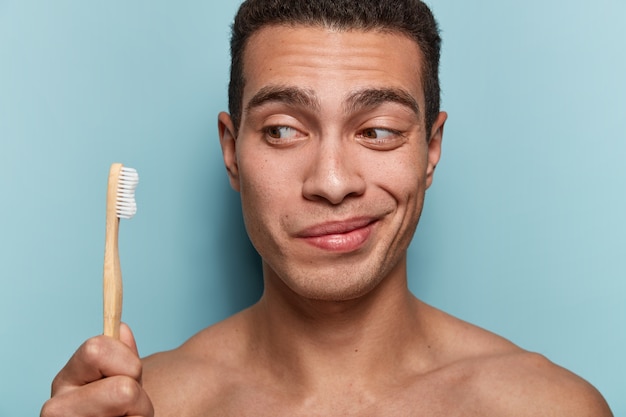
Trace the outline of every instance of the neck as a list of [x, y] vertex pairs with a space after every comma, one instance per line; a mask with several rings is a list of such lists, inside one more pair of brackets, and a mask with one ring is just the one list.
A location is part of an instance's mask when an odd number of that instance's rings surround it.
[[259, 353], [277, 369], [298, 381], [308, 381], [309, 385], [328, 384], [329, 380], [374, 381], [398, 377], [396, 373], [427, 366], [429, 353], [427, 332], [419, 313], [421, 303], [407, 290], [406, 263], [404, 259], [376, 288], [361, 297], [344, 301], [327, 301], [306, 299], [295, 294], [283, 284], [273, 285], [266, 280], [265, 292], [258, 304], [254, 306], [255, 333]]

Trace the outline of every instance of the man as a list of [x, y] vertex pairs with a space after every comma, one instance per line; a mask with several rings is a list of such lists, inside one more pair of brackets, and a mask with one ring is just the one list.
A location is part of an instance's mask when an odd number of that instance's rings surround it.
[[264, 292], [258, 304], [197, 334], [181, 347], [140, 360], [129, 328], [123, 325], [121, 343], [100, 335], [83, 344], [53, 381], [52, 398], [43, 407], [42, 416], [432, 416], [611, 416], [609, 408], [598, 392], [586, 382], [536, 354], [528, 353], [502, 338], [443, 313], [415, 298], [407, 289], [406, 254], [439, 158], [446, 114], [439, 111], [438, 59], [440, 42], [435, 21], [427, 7], [416, 0], [249, 0], [241, 6], [233, 26], [231, 82], [229, 93], [230, 114], [219, 114], [219, 133], [230, 184], [240, 193], [247, 232], [263, 260]]

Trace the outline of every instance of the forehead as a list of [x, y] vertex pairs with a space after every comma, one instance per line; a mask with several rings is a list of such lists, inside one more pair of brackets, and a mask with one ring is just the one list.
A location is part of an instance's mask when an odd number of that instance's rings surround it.
[[286, 86], [295, 86], [313, 91], [323, 95], [330, 92], [334, 95], [367, 88], [393, 88], [408, 91], [419, 104], [424, 103], [421, 78], [422, 55], [416, 42], [402, 33], [376, 30], [356, 30], [342, 31], [314, 26], [267, 26], [256, 32], [249, 40], [244, 53], [243, 67], [245, 83], [243, 99], [244, 106], [255, 93], [269, 85]]

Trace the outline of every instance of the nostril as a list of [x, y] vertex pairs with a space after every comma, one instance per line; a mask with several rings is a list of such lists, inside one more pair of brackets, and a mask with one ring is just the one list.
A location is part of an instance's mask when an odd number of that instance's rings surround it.
[[322, 199], [334, 205], [340, 204], [348, 197], [352, 198], [360, 196], [365, 192], [366, 184], [364, 179], [356, 165], [352, 160], [348, 165], [341, 162], [329, 164], [328, 162], [323, 164], [318, 164], [306, 178], [303, 184], [303, 193], [304, 197], [310, 200], [318, 200]]

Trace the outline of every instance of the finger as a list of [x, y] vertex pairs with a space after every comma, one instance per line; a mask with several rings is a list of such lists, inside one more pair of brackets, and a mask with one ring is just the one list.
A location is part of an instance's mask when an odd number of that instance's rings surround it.
[[146, 393], [138, 382], [132, 378], [123, 376], [116, 376], [97, 381], [92, 383], [56, 396], [47, 401], [42, 408], [41, 417], [114, 417], [125, 416], [152, 417], [154, 413], [152, 404]]
[[131, 329], [127, 324], [122, 322], [120, 325], [120, 340], [125, 344], [138, 356], [139, 356], [138, 350], [134, 336]]
[[52, 386], [52, 395], [60, 394], [68, 390], [111, 376], [127, 376], [138, 381], [141, 377], [142, 367], [141, 361], [135, 352], [125, 344], [106, 336], [97, 336], [86, 341], [74, 354], [63, 369], [59, 373], [54, 380]]

